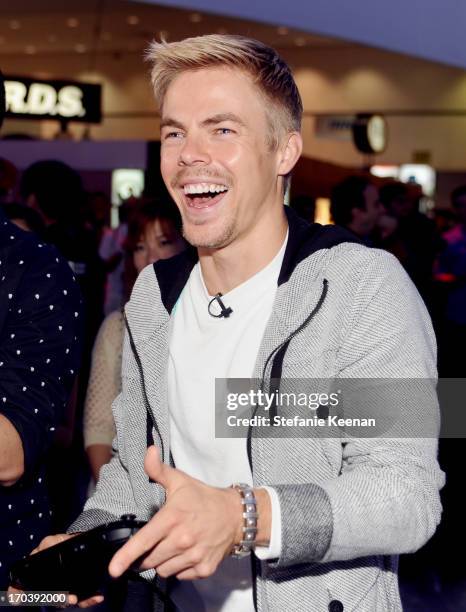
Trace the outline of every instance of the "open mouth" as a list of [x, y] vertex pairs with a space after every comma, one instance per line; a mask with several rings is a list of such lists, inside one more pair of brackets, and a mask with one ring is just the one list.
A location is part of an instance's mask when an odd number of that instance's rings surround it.
[[190, 184], [184, 184], [183, 189], [186, 201], [189, 207], [197, 209], [203, 209], [211, 207], [218, 203], [228, 191], [228, 186], [221, 184], [199, 183], [194, 183]]

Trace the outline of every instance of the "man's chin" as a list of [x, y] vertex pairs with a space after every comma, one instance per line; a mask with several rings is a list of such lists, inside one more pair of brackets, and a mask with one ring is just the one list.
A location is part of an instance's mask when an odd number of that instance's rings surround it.
[[209, 228], [198, 226], [183, 226], [183, 237], [194, 247], [204, 249], [219, 249], [229, 245], [232, 241], [234, 232], [232, 227], [222, 228], [222, 230], [213, 231], [213, 228]]

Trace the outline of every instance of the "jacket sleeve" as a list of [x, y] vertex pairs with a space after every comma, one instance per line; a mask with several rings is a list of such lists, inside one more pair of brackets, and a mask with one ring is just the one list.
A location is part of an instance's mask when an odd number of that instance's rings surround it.
[[[110, 462], [102, 467], [94, 494], [88, 499], [81, 514], [68, 529], [67, 533], [72, 533], [86, 531], [105, 523], [117, 520], [124, 514], [137, 514], [136, 504], [124, 457], [118, 449], [118, 433], [113, 442], [115, 453]], [[115, 416], [120, 412], [124, 399], [123, 392], [114, 401], [112, 407]]]
[[[371, 250], [371, 257], [361, 269], [357, 292], [343, 325], [341, 345], [338, 355], [338, 376], [347, 379], [393, 379], [391, 390], [398, 390], [402, 381], [417, 381], [426, 401], [413, 402], [406, 409], [409, 428], [404, 427], [403, 409], [394, 417], [396, 434], [364, 438], [342, 437], [342, 462], [340, 475], [319, 485], [311, 484], [274, 486], [280, 498], [282, 525], [282, 549], [280, 559], [273, 565], [284, 566], [298, 563], [339, 561], [373, 555], [393, 555], [416, 551], [432, 536], [441, 516], [439, 489], [444, 485], [444, 478], [437, 461], [437, 440], [439, 428], [439, 410], [435, 391], [436, 379], [436, 345], [431, 323], [425, 307], [414, 286], [395, 258], [383, 252]], [[417, 430], [413, 423], [427, 422], [428, 427]], [[423, 434], [426, 429], [433, 434]]]
[[[140, 380], [136, 377], [131, 375], [134, 364], [134, 358], [129, 348], [129, 343], [126, 337], [123, 343], [123, 361], [124, 375], [120, 374], [121, 380], [121, 392], [112, 403], [112, 412], [116, 430], [116, 434], [112, 444], [114, 455], [108, 463], [102, 467], [94, 493], [87, 501], [81, 514], [73, 524], [69, 527], [68, 532], [85, 531], [107, 522], [117, 520], [124, 514], [139, 514], [130, 478], [125, 434], [127, 429], [125, 412], [134, 410], [135, 406], [143, 406], [142, 393]], [[141, 429], [145, 429], [145, 422], [141, 422]], [[144, 461], [142, 456], [141, 465]]]
[[[146, 449], [146, 421], [147, 415], [140, 372], [131, 348], [127, 331], [124, 336], [121, 378], [121, 394], [113, 401], [112, 408], [116, 431], [116, 436], [113, 441], [114, 455], [109, 463], [102, 467], [94, 494], [86, 502], [83, 512], [69, 528], [69, 532], [85, 531], [107, 522], [119, 519], [122, 514], [133, 514], [142, 519], [148, 520], [153, 514], [158, 504], [154, 500], [161, 489], [160, 485], [150, 484], [144, 469], [144, 460]], [[137, 345], [146, 332], [150, 336], [152, 328], [147, 332], [147, 328], [155, 325], [156, 318], [153, 311], [153, 295], [148, 288], [154, 288], [155, 279], [152, 267], [148, 266], [139, 276], [132, 293], [131, 300], [126, 307], [128, 319]], [[135, 497], [135, 490], [140, 497]]]

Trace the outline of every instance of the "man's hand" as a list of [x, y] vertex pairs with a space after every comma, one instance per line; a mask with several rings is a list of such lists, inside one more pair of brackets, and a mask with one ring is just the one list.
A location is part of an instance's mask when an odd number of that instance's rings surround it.
[[161, 462], [158, 451], [155, 447], [150, 447], [146, 453], [145, 468], [147, 475], [165, 488], [167, 501], [157, 514], [114, 555], [109, 567], [110, 574], [117, 578], [137, 560], [143, 558], [139, 568], [143, 570], [154, 568], [161, 577], [176, 575], [179, 579], [196, 579], [210, 576], [215, 572], [219, 564], [241, 539], [243, 522], [241, 497], [238, 492], [230, 488], [226, 489], [209, 486], [183, 472]]
[[[31, 551], [31, 554], [35, 554], [50, 547], [65, 541], [77, 535], [77, 534], [58, 534], [45, 537], [35, 549]], [[78, 603], [77, 596], [73, 594], [69, 594], [67, 602], [67, 605], [74, 605], [78, 604], [79, 607], [86, 608], [102, 602], [104, 598], [99, 594]], [[17, 593], [22, 592], [17, 589], [10, 587], [8, 590], [9, 593]]]

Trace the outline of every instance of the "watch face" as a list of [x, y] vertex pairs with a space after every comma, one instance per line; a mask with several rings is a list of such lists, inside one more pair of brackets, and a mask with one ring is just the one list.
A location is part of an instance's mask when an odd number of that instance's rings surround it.
[[381, 153], [385, 149], [387, 142], [387, 128], [385, 119], [379, 115], [373, 115], [369, 120], [367, 124], [367, 139], [371, 148], [373, 149], [374, 153]]

